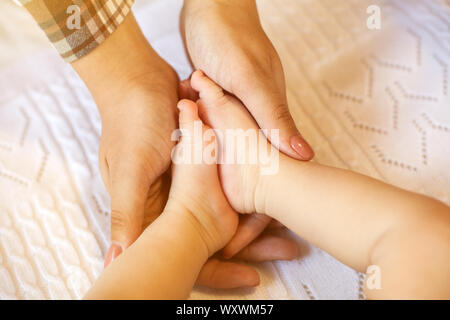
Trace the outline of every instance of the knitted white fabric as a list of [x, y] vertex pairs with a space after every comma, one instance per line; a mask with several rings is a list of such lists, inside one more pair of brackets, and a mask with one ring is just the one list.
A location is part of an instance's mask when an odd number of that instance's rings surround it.
[[[289, 106], [301, 132], [314, 147], [317, 162], [360, 172], [402, 187], [422, 193], [450, 203], [450, 7], [446, 0], [393, 0], [387, 1], [343, 0], [260, 0], [259, 5], [264, 26], [280, 54], [287, 75]], [[7, 15], [9, 19], [0, 19], [0, 126], [0, 299], [76, 299], [81, 297], [100, 273], [109, 238], [108, 197], [97, 169], [97, 152], [100, 129], [100, 120], [90, 94], [68, 65], [64, 64], [23, 10], [9, 2], [1, 2], [0, 15]], [[294, 261], [259, 264], [261, 284], [257, 289], [225, 291], [196, 288], [190, 297], [201, 299], [362, 299], [362, 276], [343, 265], [322, 251], [298, 238], [302, 256]], [[152, 44], [177, 70], [183, 79], [191, 73], [178, 32], [178, 13], [182, 0], [137, 0], [135, 15]], [[366, 8], [375, 3], [381, 8], [381, 30], [368, 30]]]

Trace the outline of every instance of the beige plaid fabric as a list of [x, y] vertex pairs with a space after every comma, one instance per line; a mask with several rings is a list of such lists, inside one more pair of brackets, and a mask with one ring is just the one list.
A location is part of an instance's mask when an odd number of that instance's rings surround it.
[[31, 14], [66, 62], [71, 62], [85, 55], [91, 51], [104, 41], [108, 36], [114, 32], [130, 11], [135, 0], [19, 0], [22, 4]]

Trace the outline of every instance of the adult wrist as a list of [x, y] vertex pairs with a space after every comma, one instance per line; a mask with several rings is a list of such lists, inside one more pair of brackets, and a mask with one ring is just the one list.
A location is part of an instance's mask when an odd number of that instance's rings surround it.
[[170, 81], [176, 83], [178, 78], [172, 69], [152, 48], [141, 31], [132, 13], [130, 13], [116, 31], [97, 48], [87, 55], [71, 64], [85, 83], [93, 96], [99, 107], [105, 104], [104, 101], [117, 101], [117, 98], [122, 95], [125, 90], [138, 87], [142, 81], [144, 86], [146, 79], [154, 75], [154, 79], [160, 79], [162, 74]]
[[[224, 5], [228, 7], [236, 6], [242, 9], [251, 10], [256, 10], [256, 0], [207, 0], [209, 1], [201, 0], [184, 0], [184, 9], [191, 13], [195, 13], [204, 9], [209, 9]], [[191, 17], [191, 14], [185, 15], [186, 19], [187, 18]]]

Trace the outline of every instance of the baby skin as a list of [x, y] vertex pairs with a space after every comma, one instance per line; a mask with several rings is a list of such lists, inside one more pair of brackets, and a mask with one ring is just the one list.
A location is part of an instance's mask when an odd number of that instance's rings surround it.
[[[301, 162], [279, 153], [278, 170], [273, 174], [264, 176], [262, 168], [271, 158], [259, 158], [256, 163], [208, 163], [203, 159], [198, 163], [178, 163], [173, 166], [173, 180], [167, 204], [162, 215], [144, 231], [140, 238], [105, 270], [85, 297], [93, 299], [182, 299], [188, 296], [203, 265], [211, 255], [224, 247], [233, 238], [240, 235], [236, 232], [238, 217], [236, 212], [247, 214], [257, 213], [264, 217], [275, 219], [297, 234], [358, 271], [365, 272], [369, 266], [376, 266], [380, 270], [381, 286], [365, 289], [368, 299], [410, 298], [441, 299], [450, 298], [450, 208], [438, 201], [391, 186], [365, 176], [348, 171], [312, 163]], [[198, 92], [199, 98], [192, 94], [195, 103], [187, 99], [179, 102], [179, 120], [183, 135], [177, 147], [189, 149], [204, 148], [212, 144], [197, 146], [198, 140], [188, 138], [194, 136], [195, 126], [203, 120], [202, 133], [213, 127], [218, 132], [222, 130], [237, 129], [261, 135], [257, 124], [240, 101], [225, 92], [199, 70], [191, 76], [190, 90]], [[219, 134], [209, 134], [209, 139], [216, 148], [211, 154], [225, 159], [228, 151], [239, 148]], [[264, 138], [256, 147], [277, 152]], [[230, 255], [231, 250], [228, 245], [224, 250], [224, 255]]]
[[[391, 186], [363, 175], [310, 162], [300, 162], [280, 153], [278, 173], [271, 175], [261, 175], [261, 168], [257, 165], [224, 164], [219, 166], [221, 183], [229, 202], [237, 212], [265, 214], [279, 221], [295, 233], [329, 253], [345, 264], [364, 273], [369, 266], [375, 266], [380, 270], [381, 286], [373, 289], [364, 288], [368, 299], [410, 298], [441, 299], [450, 297], [450, 208], [436, 200]], [[198, 103], [201, 117], [206, 124], [216, 129], [233, 129], [258, 130], [257, 124], [239, 101], [226, 93], [200, 71], [196, 71], [191, 78], [192, 88], [199, 92], [200, 99]], [[220, 150], [229, 150], [222, 145]], [[274, 148], [267, 144], [266, 148]]]

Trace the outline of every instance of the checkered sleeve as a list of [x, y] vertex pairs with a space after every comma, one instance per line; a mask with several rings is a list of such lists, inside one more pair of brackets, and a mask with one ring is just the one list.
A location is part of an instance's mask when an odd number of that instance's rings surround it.
[[72, 62], [90, 52], [102, 43], [109, 35], [113, 33], [131, 10], [134, 0], [20, 0], [21, 4], [28, 10], [35, 19], [40, 27], [46, 34], [49, 39], [65, 61]]

